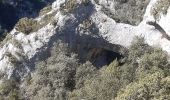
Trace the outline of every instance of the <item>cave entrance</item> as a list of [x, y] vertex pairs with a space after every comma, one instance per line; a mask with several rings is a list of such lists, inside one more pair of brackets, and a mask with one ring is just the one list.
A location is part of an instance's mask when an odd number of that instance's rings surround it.
[[100, 68], [105, 65], [108, 65], [113, 61], [117, 59], [118, 61], [123, 58], [123, 55], [120, 53], [115, 52], [113, 51], [100, 48], [92, 48], [88, 49], [85, 55], [84, 60], [83, 62], [88, 61], [89, 61], [95, 66], [97, 67], [95, 68]]

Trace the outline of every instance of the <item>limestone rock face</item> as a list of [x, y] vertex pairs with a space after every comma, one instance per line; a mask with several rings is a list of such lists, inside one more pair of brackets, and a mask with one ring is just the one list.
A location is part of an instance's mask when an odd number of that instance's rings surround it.
[[[150, 45], [160, 47], [166, 51], [170, 54], [170, 41], [165, 38], [161, 38], [161, 33], [152, 26], [145, 23], [148, 21], [155, 21], [154, 17], [151, 13], [151, 9], [158, 0], [95, 0], [91, 0], [88, 2], [84, 2], [87, 0], [75, 0], [73, 3], [72, 0], [57, 0], [52, 3], [51, 11], [45, 14], [34, 19], [43, 26], [38, 29], [38, 31], [32, 32], [26, 35], [15, 28], [8, 34], [5, 40], [1, 43], [0, 54], [0, 70], [4, 78], [9, 78], [13, 77], [22, 78], [33, 71], [35, 68], [35, 63], [41, 60], [45, 60], [49, 55], [49, 53], [54, 44], [58, 44], [60, 47], [69, 46], [69, 52], [74, 52], [78, 54], [80, 61], [84, 61], [89, 60], [97, 66], [102, 66], [110, 62], [106, 56], [110, 55], [109, 51], [119, 53], [123, 50], [127, 49], [135, 36], [140, 36], [144, 37], [146, 42]], [[170, 9], [168, 9], [166, 15], [161, 15], [159, 21], [157, 21], [170, 36], [170, 29], [167, 27], [170, 26]], [[41, 24], [46, 22], [46, 24]]]

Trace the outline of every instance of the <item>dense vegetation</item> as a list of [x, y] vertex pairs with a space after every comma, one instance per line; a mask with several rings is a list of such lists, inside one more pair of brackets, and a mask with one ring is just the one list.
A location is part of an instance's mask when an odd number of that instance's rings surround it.
[[[159, 49], [150, 47], [146, 44], [144, 43], [143, 39], [138, 38], [131, 46], [128, 54], [124, 59], [124, 65], [120, 66], [116, 60], [112, 62], [109, 66], [105, 66], [98, 70], [89, 77], [84, 74], [85, 80], [83, 80], [83, 85], [80, 86], [82, 87], [75, 87], [75, 89], [69, 93], [69, 98], [72, 100], [81, 100], [79, 99], [83, 98], [86, 100], [94, 100], [92, 99], [99, 100], [152, 100], [165, 100], [169, 98], [170, 98], [169, 81], [170, 83], [169, 72], [169, 64], [168, 60], [167, 55], [166, 53]], [[77, 83], [76, 81], [76, 86], [80, 85], [79, 80]]]
[[12, 80], [4, 80], [5, 84], [1, 84], [0, 89], [0, 94], [2, 99], [6, 99], [13, 98], [14, 100], [18, 99], [45, 100], [78, 100], [82, 99], [87, 100], [168, 100], [170, 97], [170, 67], [167, 54], [159, 48], [155, 48], [151, 47], [144, 43], [143, 38], [137, 38], [131, 45], [127, 54], [124, 58], [119, 61], [115, 60], [110, 64], [98, 69], [94, 66], [88, 61], [85, 63], [80, 63], [75, 53], [69, 53], [69, 48], [64, 44], [53, 44], [55, 45], [51, 50], [51, 55], [47, 60], [36, 63], [36, 68], [35, 72], [27, 76], [24, 80], [19, 82]]
[[[41, 61], [41, 58], [37, 58], [39, 62], [35, 63], [35, 69], [30, 73], [22, 80], [16, 79], [15, 78], [9, 79], [2, 79], [0, 86], [0, 100], [82, 100], [145, 100], [168, 100], [170, 97], [170, 65], [169, 58], [167, 53], [158, 48], [151, 47], [145, 43], [144, 39], [137, 37], [129, 48], [129, 52], [123, 54], [125, 54], [123, 58], [119, 60], [116, 59], [109, 64], [104, 66], [100, 68], [96, 68], [96, 67], [92, 62], [88, 61], [84, 63], [80, 62], [78, 56], [75, 52], [71, 52], [70, 49], [66, 43], [55, 43], [51, 49], [48, 55], [47, 59]], [[37, 21], [31, 18], [21, 18], [16, 25], [16, 29], [28, 35], [31, 32], [37, 31], [41, 26]], [[71, 12], [75, 9], [76, 5], [74, 1], [75, 0], [71, 0], [64, 5], [61, 6], [64, 15]], [[43, 25], [50, 22], [54, 18], [50, 14], [43, 17], [44, 22]], [[50, 11], [51, 7], [43, 8], [39, 14], [39, 15], [43, 15]], [[145, 7], [149, 0], [145, 0], [141, 8], [142, 12], [144, 11]], [[10, 58], [11, 62], [16, 62], [15, 58], [14, 58], [9, 54], [7, 55], [12, 57]], [[5, 33], [4, 27], [0, 27], [0, 33]], [[88, 4], [90, 0], [84, 0], [84, 5]], [[120, 4], [126, 2], [126, 0], [121, 0]], [[132, 6], [136, 7], [139, 2], [137, 2]], [[5, 4], [5, 1], [1, 0], [0, 3]], [[91, 21], [87, 19], [87, 23]], [[87, 26], [86, 22], [82, 22]], [[42, 1], [37, 0], [38, 3]], [[43, 56], [46, 56], [45, 52]], [[132, 7], [132, 12], [134, 9]], [[133, 19], [132, 22], [127, 23], [133, 23]], [[119, 11], [119, 8], [116, 10]]]

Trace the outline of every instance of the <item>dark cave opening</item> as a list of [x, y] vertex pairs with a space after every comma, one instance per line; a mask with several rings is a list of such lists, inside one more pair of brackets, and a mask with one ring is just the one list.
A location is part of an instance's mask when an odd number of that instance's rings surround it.
[[121, 64], [120, 60], [121, 62], [121, 58], [122, 60], [124, 56], [122, 56], [124, 55], [118, 52], [114, 52], [114, 51], [101, 48], [96, 48], [92, 47], [90, 48], [84, 48], [84, 49], [79, 51], [78, 54], [79, 57], [78, 57], [81, 63], [85, 63], [86, 61], [90, 61], [96, 68], [100, 68], [106, 65], [108, 65], [114, 61], [115, 60], [117, 60]]
[[91, 58], [94, 60], [91, 60], [92, 64], [98, 68], [101, 68], [103, 66], [108, 65], [114, 61], [114, 60], [118, 60], [118, 61], [122, 59], [123, 57], [124, 56], [120, 53], [114, 52], [115, 51], [105, 50], [104, 49], [100, 52], [102, 53], [100, 53], [95, 57], [97, 58]]
[[123, 55], [119, 53], [114, 52], [112, 51], [106, 50], [106, 57], [107, 65], [109, 65], [112, 61], [116, 59], [119, 60], [123, 58]]

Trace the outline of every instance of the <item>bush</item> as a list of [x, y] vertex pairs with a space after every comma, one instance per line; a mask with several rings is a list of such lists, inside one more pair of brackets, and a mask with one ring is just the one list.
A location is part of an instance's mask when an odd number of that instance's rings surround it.
[[69, 1], [65, 2], [65, 4], [61, 5], [60, 10], [60, 12], [61, 10], [63, 14], [70, 13], [76, 8], [76, 2], [78, 1], [74, 0], [67, 0]]
[[78, 89], [82, 87], [83, 85], [84, 87], [84, 82], [88, 79], [89, 79], [95, 74], [97, 69], [88, 61], [85, 63], [80, 65], [76, 70], [75, 79], [76, 83], [75, 88]]
[[29, 99], [39, 99], [44, 100], [48, 99], [63, 100], [79, 100], [83, 99], [88, 100], [139, 100], [168, 100], [170, 96], [170, 89], [169, 91], [170, 83], [170, 71], [168, 57], [166, 52], [164, 52], [160, 49], [151, 47], [145, 43], [143, 38], [136, 37], [129, 49], [128, 53], [125, 58], [123, 63], [120, 66], [117, 60], [114, 61], [110, 64], [98, 69], [93, 66], [91, 62], [87, 62], [83, 64], [78, 61], [76, 56], [70, 52], [67, 44], [58, 43], [54, 44], [55, 46], [51, 49], [51, 53], [49, 58], [37, 63], [35, 72], [30, 75], [25, 81], [26, 84], [22, 85], [25, 91], [25, 95], [29, 95]]
[[5, 56], [7, 56], [9, 61], [12, 65], [17, 66], [17, 65], [19, 62], [17, 58], [9, 52], [7, 52], [6, 51]]
[[25, 18], [21, 18], [17, 23], [16, 26], [15, 26], [18, 31], [22, 32], [27, 35], [32, 32], [34, 32], [38, 31], [39, 27], [40, 29], [40, 24], [39, 26], [38, 22], [31, 18], [32, 19], [28, 19], [26, 16]]
[[84, 83], [84, 87], [83, 85], [82, 88], [78, 89], [76, 89], [72, 92], [69, 95], [69, 99], [72, 100], [78, 100], [82, 99], [93, 100], [109, 100], [116, 96], [117, 91], [119, 90], [121, 85], [119, 80], [118, 78], [119, 74], [119, 70], [118, 63], [117, 61], [113, 61], [109, 66], [105, 66], [101, 69], [99, 71], [97, 74], [91, 74], [94, 76], [89, 79], [88, 77]]
[[89, 18], [86, 19], [81, 23], [84, 29], [90, 29], [90, 26], [91, 28], [93, 24], [94, 24], [92, 20]]
[[46, 7], [44, 7], [44, 8], [40, 10], [39, 15], [40, 16], [44, 15], [52, 10], [52, 6], [50, 5]]
[[136, 82], [132, 82], [132, 83], [128, 85], [119, 92], [117, 97], [114, 99], [111, 100], [168, 100], [170, 96], [170, 92], [168, 88], [169, 86], [170, 79], [169, 77], [165, 77], [163, 73], [158, 71], [157, 71], [152, 74], [145, 74], [145, 77]]
[[[75, 85], [75, 79], [74, 81], [76, 69], [78, 65], [78, 63], [74, 55], [70, 54], [70, 56], [66, 55], [63, 51], [65, 51], [60, 49], [66, 49], [67, 48], [63, 47], [63, 44], [61, 48], [56, 44], [51, 50], [51, 54], [52, 56], [47, 59], [37, 63], [35, 72], [31, 75], [31, 77], [25, 79], [24, 84], [25, 95], [29, 95], [29, 99], [38, 100], [36, 99], [45, 100], [65, 100], [68, 91], [70, 91], [74, 89]], [[60, 50], [63, 52], [60, 52], [58, 51]]]
[[86, 6], [88, 6], [89, 5], [91, 1], [89, 0], [82, 0], [82, 4]]
[[131, 63], [136, 63], [138, 58], [139, 58], [146, 53], [149, 53], [150, 52], [152, 48], [147, 44], [145, 42], [143, 37], [135, 37], [134, 40], [133, 40], [131, 45], [129, 49], [128, 57], [128, 61]]
[[7, 98], [7, 100], [20, 100], [20, 96], [18, 87], [17, 86], [17, 82], [15, 80], [11, 79], [7, 80], [3, 80], [3, 81], [0, 85], [0, 96], [1, 98], [2, 96], [3, 100], [5, 99], [3, 98]]
[[150, 73], [152, 73], [159, 70], [159, 71], [163, 71], [167, 76], [169, 72], [169, 63], [167, 53], [163, 51], [162, 50], [157, 48], [153, 48], [148, 45], [145, 43], [143, 38], [141, 38], [137, 37], [132, 43], [132, 45], [130, 46], [128, 54], [124, 62], [125, 64], [122, 66], [121, 67], [122, 73], [121, 80], [124, 80], [124, 85], [126, 85], [143, 77], [147, 74]]
[[100, 5], [99, 4], [99, 0], [94, 0], [96, 4]]
[[154, 6], [153, 6], [151, 10], [151, 14], [154, 16], [156, 20], [159, 20], [161, 14], [167, 14], [167, 11], [170, 5], [170, 0], [158, 0]]
[[44, 16], [43, 16], [39, 23], [40, 23], [40, 27], [42, 27], [50, 23], [51, 21], [51, 23], [56, 20], [54, 20], [55, 13], [50, 13], [52, 14], [48, 14]]
[[[114, 6], [114, 12], [113, 10], [111, 11], [107, 6], [103, 6], [102, 9], [102, 10], [105, 14], [111, 18], [113, 18], [116, 22], [120, 23], [120, 22], [129, 24], [133, 25], [137, 25], [141, 22], [143, 18], [143, 14], [145, 13], [146, 8], [150, 1], [151, 0], [114, 0], [115, 5]], [[102, 3], [101, 5], [103, 5]]]
[[140, 59], [138, 65], [139, 66], [136, 70], [136, 75], [137, 79], [143, 77], [147, 74], [150, 73], [154, 73], [156, 71], [160, 71], [164, 72], [165, 75], [170, 75], [169, 72], [170, 74], [170, 63], [169, 63], [167, 54], [160, 49], [155, 49], [154, 47], [154, 50], [150, 53], [145, 53]]

